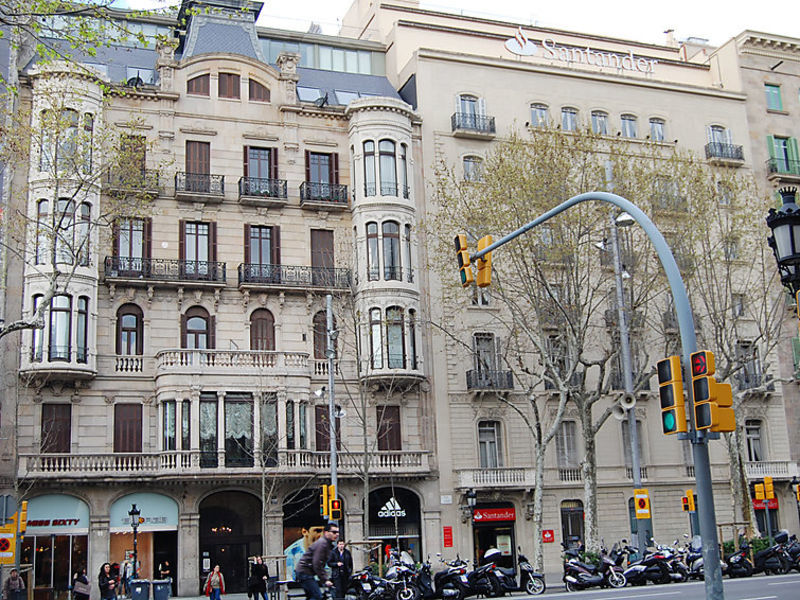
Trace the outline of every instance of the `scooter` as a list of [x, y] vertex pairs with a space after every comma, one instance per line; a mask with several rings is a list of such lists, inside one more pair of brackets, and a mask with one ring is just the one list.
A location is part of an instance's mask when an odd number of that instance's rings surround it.
[[753, 558], [753, 572], [758, 573], [763, 572], [767, 575], [774, 574], [783, 574], [789, 571], [791, 567], [790, 563], [790, 559], [783, 549], [783, 544], [788, 541], [788, 532], [782, 531], [775, 536], [775, 544], [756, 553]]
[[686, 544], [686, 552], [684, 558], [685, 563], [688, 568], [690, 579], [704, 579], [704, 561], [702, 553], [702, 540], [700, 536], [696, 535]]
[[495, 548], [486, 551], [484, 555], [484, 561], [488, 560], [495, 563], [495, 568], [492, 573], [497, 580], [501, 590], [500, 596], [507, 592], [523, 591], [531, 595], [537, 595], [541, 594], [546, 590], [546, 586], [543, 575], [535, 571], [529, 561], [521, 552], [521, 547], [518, 547], [519, 582], [517, 582], [517, 571], [513, 568], [503, 568], [496, 565], [495, 558], [500, 556], [500, 551]]
[[727, 575], [731, 578], [746, 577], [750, 577], [754, 571], [753, 565], [748, 558], [749, 545], [744, 541], [738, 550], [724, 558], [723, 575]]
[[605, 587], [610, 586], [616, 588], [623, 587], [628, 583], [621, 568], [615, 565], [613, 561], [602, 551], [601, 556], [601, 564], [597, 566], [581, 562], [578, 557], [579, 549], [565, 547], [565, 556], [563, 581], [568, 592], [577, 591], [593, 587]]
[[462, 600], [463, 596], [459, 585], [460, 577], [466, 573], [466, 568], [461, 566], [457, 567], [452, 567], [447, 564], [447, 568], [437, 572], [432, 578], [430, 558], [421, 565], [417, 573], [414, 583], [418, 588], [423, 600], [428, 600], [441, 598], [447, 600]]
[[[671, 571], [668, 565], [668, 558], [666, 554], [660, 550], [655, 551], [657, 552], [646, 553], [642, 559], [631, 563], [623, 573], [631, 585], [646, 585], [648, 581], [658, 584], [668, 583], [672, 580]], [[637, 548], [628, 546], [627, 549], [631, 554], [639, 551]]]

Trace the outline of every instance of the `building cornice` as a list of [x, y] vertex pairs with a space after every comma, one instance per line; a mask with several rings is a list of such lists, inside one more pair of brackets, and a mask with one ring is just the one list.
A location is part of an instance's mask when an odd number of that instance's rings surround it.
[[737, 44], [742, 52], [749, 52], [774, 56], [793, 56], [800, 59], [800, 39], [791, 37], [745, 30], [736, 37]]

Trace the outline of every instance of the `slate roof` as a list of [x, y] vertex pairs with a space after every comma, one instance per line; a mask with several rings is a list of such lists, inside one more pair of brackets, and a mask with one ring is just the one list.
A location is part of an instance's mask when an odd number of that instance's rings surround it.
[[320, 89], [323, 95], [328, 92], [330, 104], [335, 103], [335, 90], [347, 91], [379, 96], [386, 96], [401, 99], [397, 92], [385, 76], [358, 74], [298, 67], [297, 72], [300, 77], [298, 84], [300, 86]]

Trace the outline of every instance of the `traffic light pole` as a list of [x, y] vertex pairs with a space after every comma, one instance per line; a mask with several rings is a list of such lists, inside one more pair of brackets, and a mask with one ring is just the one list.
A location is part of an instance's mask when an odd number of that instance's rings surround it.
[[[336, 352], [334, 345], [334, 324], [332, 304], [332, 294], [326, 295], [326, 341], [327, 343], [326, 354], [328, 361], [328, 385], [329, 417], [330, 459], [331, 483], [338, 498], [337, 447], [337, 438], [335, 416], [335, 404], [334, 383], [335, 361]], [[332, 521], [329, 514], [329, 521]]]
[[[599, 201], [612, 204], [626, 212], [640, 225], [654, 246], [670, 286], [677, 317], [682, 346], [684, 381], [692, 382], [690, 355], [698, 350], [693, 317], [687, 292], [675, 259], [664, 237], [647, 215], [631, 202], [620, 196], [605, 192], [592, 192], [573, 197], [490, 245], [470, 256], [470, 261], [474, 262], [501, 246], [574, 206], [587, 201]], [[693, 450], [698, 501], [697, 511], [701, 534], [706, 596], [707, 600], [724, 600], [717, 529], [712, 487], [707, 434], [694, 428], [694, 406], [692, 385], [687, 385], [686, 390], [689, 397], [690, 427], [689, 437]]]

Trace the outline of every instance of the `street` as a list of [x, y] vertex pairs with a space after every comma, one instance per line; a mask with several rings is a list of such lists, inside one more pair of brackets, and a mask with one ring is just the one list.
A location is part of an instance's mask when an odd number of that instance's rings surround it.
[[[594, 589], [570, 593], [565, 591], [563, 583], [559, 580], [548, 577], [545, 595], [550, 598], [573, 598], [577, 600], [633, 600], [653, 598], [659, 600], [705, 600], [704, 581], [655, 586], [651, 585], [640, 587], [627, 587], [620, 589]], [[724, 579], [725, 600], [796, 600], [799, 596], [800, 574], [795, 573], [787, 575], [766, 577], [760, 575], [743, 579]]]

